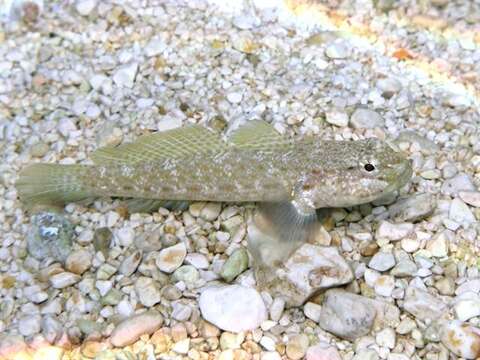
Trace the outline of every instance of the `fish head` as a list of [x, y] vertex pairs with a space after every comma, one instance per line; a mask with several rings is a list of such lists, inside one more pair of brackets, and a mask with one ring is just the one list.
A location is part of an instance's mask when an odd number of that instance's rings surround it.
[[376, 139], [368, 139], [356, 141], [339, 143], [334, 156], [330, 156], [327, 160], [329, 166], [317, 167], [308, 171], [300, 185], [299, 194], [316, 208], [327, 207], [348, 207], [373, 201], [397, 190], [404, 186], [412, 178], [412, 162], [405, 155], [396, 151], [386, 143]]

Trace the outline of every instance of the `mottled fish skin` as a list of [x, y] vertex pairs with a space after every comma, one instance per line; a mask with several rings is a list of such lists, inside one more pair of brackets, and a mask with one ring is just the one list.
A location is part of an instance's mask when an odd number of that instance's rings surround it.
[[[355, 141], [321, 141], [314, 139], [303, 139], [293, 142], [291, 146], [277, 147], [275, 151], [239, 149], [232, 147], [218, 153], [202, 154], [155, 162], [142, 162], [135, 164], [129, 164], [97, 166], [85, 166], [85, 171], [81, 173], [81, 181], [92, 195], [103, 196], [132, 197], [173, 200], [236, 202], [275, 202], [297, 200], [317, 208], [326, 207], [349, 206], [371, 201], [385, 193], [396, 190], [405, 184], [411, 176], [411, 166], [409, 161], [381, 141], [374, 139]], [[375, 166], [373, 171], [365, 170], [366, 163]]]
[[196, 125], [146, 136], [133, 143], [99, 149], [92, 156], [95, 165], [34, 164], [23, 170], [16, 185], [21, 200], [28, 206], [53, 204], [57, 205], [98, 197], [118, 197], [134, 199], [137, 211], [170, 204], [180, 209], [187, 201], [244, 202], [257, 202], [259, 207], [253, 223], [262, 225], [262, 230], [273, 242], [263, 251], [264, 245], [249, 247], [256, 262], [269, 266], [285, 260], [297, 247], [313, 238], [318, 227], [317, 209], [328, 207], [347, 207], [372, 201], [405, 185], [412, 175], [412, 163], [385, 143], [375, 139], [352, 141], [325, 141], [314, 138], [287, 139], [278, 134], [269, 123], [258, 121], [251, 121], [230, 135], [227, 141], [204, 128]]

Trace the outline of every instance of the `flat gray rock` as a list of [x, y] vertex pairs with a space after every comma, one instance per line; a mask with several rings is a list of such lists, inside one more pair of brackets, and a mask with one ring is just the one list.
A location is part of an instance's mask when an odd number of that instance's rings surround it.
[[319, 323], [321, 328], [343, 339], [352, 341], [369, 333], [374, 323], [376, 314], [376, 310], [372, 303], [367, 298], [342, 290], [333, 289], [326, 292], [320, 316]]

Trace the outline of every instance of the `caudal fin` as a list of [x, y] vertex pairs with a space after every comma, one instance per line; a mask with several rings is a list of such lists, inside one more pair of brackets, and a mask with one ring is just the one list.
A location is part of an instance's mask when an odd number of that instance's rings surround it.
[[90, 194], [86, 190], [82, 184], [80, 173], [85, 170], [85, 165], [69, 165], [47, 164], [35, 164], [29, 166], [20, 172], [19, 178], [16, 183], [17, 191], [21, 201], [27, 206], [52, 204], [53, 205], [61, 205], [70, 202], [74, 202], [88, 198]]

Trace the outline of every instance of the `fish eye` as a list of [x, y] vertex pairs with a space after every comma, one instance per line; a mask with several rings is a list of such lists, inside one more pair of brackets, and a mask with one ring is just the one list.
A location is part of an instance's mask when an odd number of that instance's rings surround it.
[[364, 169], [368, 172], [371, 172], [375, 170], [375, 166], [373, 164], [369, 163], [368, 163], [364, 165]]

